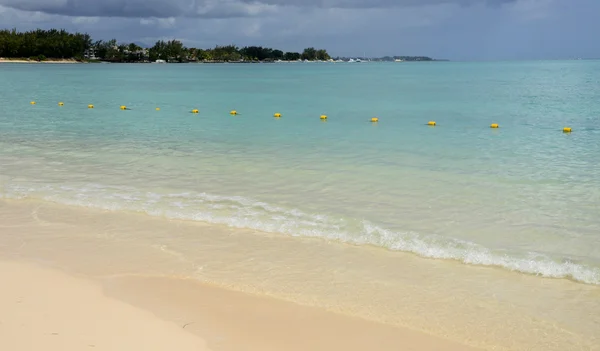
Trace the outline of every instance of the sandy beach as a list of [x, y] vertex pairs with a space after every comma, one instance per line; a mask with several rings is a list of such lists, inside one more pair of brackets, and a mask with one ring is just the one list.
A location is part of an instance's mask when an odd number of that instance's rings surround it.
[[[515, 281], [509, 272], [464, 266], [377, 251], [363, 251], [353, 246], [324, 244], [317, 240], [299, 240], [196, 223], [163, 220], [140, 214], [84, 209], [28, 200], [0, 201], [0, 262], [5, 261], [0, 272], [0, 280], [12, 289], [0, 291], [1, 316], [0, 335], [11, 335], [8, 339], [0, 336], [0, 349], [44, 336], [48, 332], [45, 325], [62, 325], [91, 333], [99, 340], [112, 340], [127, 346], [132, 335], [112, 334], [109, 328], [128, 318], [146, 319], [145, 323], [163, 323], [165, 330], [185, 331], [204, 341], [209, 349], [219, 351], [254, 350], [399, 350], [432, 350], [451, 351], [484, 350], [564, 350], [565, 345], [578, 344], [581, 350], [597, 350], [595, 314], [598, 289], [578, 285], [579, 300], [556, 306], [552, 291], [572, 289], [572, 283], [524, 276]], [[507, 288], [502, 296], [497, 295], [498, 287], [489, 283], [485, 286], [458, 281], [452, 273], [457, 269], [472, 282], [484, 281], [491, 274]], [[104, 315], [105, 308], [88, 310], [85, 314], [77, 314], [79, 310], [101, 304], [114, 306], [110, 315]], [[12, 331], [21, 327], [25, 317], [38, 323], [20, 334]], [[38, 304], [16, 306], [19, 294], [25, 294]], [[177, 244], [182, 238], [193, 245], [188, 253]], [[23, 344], [15, 350], [37, 350], [33, 345]], [[69, 312], [48, 314], [48, 307]], [[517, 306], [513, 300], [528, 298], [527, 303]], [[180, 334], [168, 332], [163, 338], [178, 338]], [[296, 259], [304, 262], [301, 270], [294, 268]], [[523, 289], [531, 290], [531, 299], [521, 293]], [[410, 269], [400, 272], [395, 267], [399, 264]], [[579, 318], [587, 323], [572, 324]], [[14, 335], [33, 335], [24, 339]], [[361, 273], [366, 265], [368, 275]], [[542, 317], [534, 311], [545, 311]]]
[[196, 351], [209, 350], [202, 339], [185, 331], [174, 323], [163, 321], [149, 312], [105, 296], [98, 285], [86, 280], [72, 277], [61, 272], [24, 263], [8, 262], [0, 262], [0, 274], [3, 284], [0, 294], [0, 349], [17, 351], [24, 350], [74, 351], [79, 350], [182, 350]]
[[[98, 350], [220, 350], [329, 350], [337, 349], [362, 350], [374, 347], [380, 350], [394, 350], [401, 345], [403, 350], [438, 350], [457, 351], [473, 349], [411, 331], [392, 328], [296, 305], [198, 285], [191, 282], [181, 283], [154, 278], [122, 279], [112, 282], [105, 288], [112, 297], [107, 296], [100, 284], [84, 278], [72, 276], [58, 270], [24, 262], [0, 261], [0, 277], [5, 287], [0, 291], [0, 308], [3, 312], [0, 321], [0, 349], [17, 351], [37, 350], [64, 351], [89, 349]], [[212, 348], [198, 335], [208, 335]], [[128, 304], [113, 296], [133, 302]]]
[[0, 63], [32, 63], [53, 64], [72, 64], [83, 63], [72, 59], [48, 59], [44, 61], [40, 61], [23, 59], [19, 59], [1, 58], [0, 56]]
[[[384, 324], [266, 296], [223, 288], [181, 275], [175, 265], [183, 263], [173, 256], [156, 256], [145, 249], [141, 251], [125, 242], [102, 244], [93, 228], [120, 224], [97, 217], [91, 221], [80, 216], [84, 212], [56, 212], [48, 217], [34, 202], [0, 202], [0, 278], [4, 287], [0, 290], [0, 349], [15, 351], [41, 350], [64, 351], [88, 349], [101, 350], [211, 350], [215, 351], [260, 350], [356, 350], [375, 349], [379, 350], [460, 351], [478, 350], [472, 347], [416, 330]], [[135, 216], [132, 224], [143, 218]]]

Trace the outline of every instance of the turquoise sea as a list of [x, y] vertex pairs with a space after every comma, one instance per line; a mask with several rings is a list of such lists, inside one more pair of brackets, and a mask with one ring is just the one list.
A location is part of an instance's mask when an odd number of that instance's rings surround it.
[[[11, 199], [32, 198], [67, 204], [228, 225], [292, 236], [307, 236], [415, 253], [423, 257], [456, 260], [472, 265], [493, 265], [517, 272], [555, 278], [566, 278], [589, 284], [600, 284], [600, 61], [541, 61], [537, 62], [302, 64], [180, 64], [0, 65], [0, 197]], [[379, 117], [379, 123], [370, 123], [370, 117]], [[490, 123], [499, 123], [499, 129], [490, 129]], [[573, 133], [561, 132], [568, 125]], [[435, 128], [425, 125], [436, 120]]]

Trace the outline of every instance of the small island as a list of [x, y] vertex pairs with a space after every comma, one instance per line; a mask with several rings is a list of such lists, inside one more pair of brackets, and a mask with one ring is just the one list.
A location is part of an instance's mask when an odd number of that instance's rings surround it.
[[285, 52], [281, 50], [259, 46], [248, 46], [240, 48], [234, 45], [218, 46], [207, 49], [185, 47], [180, 40], [157, 41], [151, 48], [145, 48], [136, 43], [120, 43], [115, 39], [106, 41], [100, 40], [94, 41], [88, 33], [70, 33], [65, 30], [52, 29], [48, 30], [37, 29], [32, 31], [22, 32], [11, 30], [0, 30], [0, 62], [90, 62], [133, 63], [254, 63], [281, 62], [350, 62], [383, 61], [409, 62], [414, 61], [435, 61], [426, 56], [400, 56], [377, 58], [332, 58], [326, 50], [312, 47], [306, 48], [301, 52]]

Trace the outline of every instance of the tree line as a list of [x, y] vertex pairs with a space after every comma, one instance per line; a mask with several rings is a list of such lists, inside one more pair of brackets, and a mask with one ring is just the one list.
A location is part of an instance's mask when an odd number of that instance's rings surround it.
[[267, 61], [328, 60], [332, 57], [323, 49], [307, 48], [302, 52], [286, 52], [276, 49], [258, 46], [249, 46], [241, 48], [234, 45], [218, 46], [210, 49], [192, 48], [185, 47], [179, 40], [157, 41], [152, 48], [143, 48], [135, 43], [120, 43], [115, 39], [106, 41], [102, 40], [93, 41], [89, 34], [71, 33], [64, 30], [51, 29], [47, 30], [38, 29], [33, 31], [19, 32], [13, 30], [0, 30], [0, 57], [9, 58], [28, 58], [40, 61], [47, 59], [61, 59], [92, 60], [115, 62], [154, 62], [161, 59], [167, 62], [192, 62], [196, 61], [211, 62]]
[[47, 58], [58, 58], [63, 59], [72, 58], [82, 60], [86, 51], [92, 45], [91, 38], [88, 34], [76, 33], [72, 34], [64, 30], [58, 30], [54, 29], [48, 30], [37, 30], [25, 32], [18, 32], [14, 29], [12, 30], [0, 30], [0, 57], [9, 58], [30, 58], [38, 60], [43, 60]]
[[185, 47], [182, 42], [175, 40], [164, 41], [159, 39], [150, 49], [144, 49], [134, 44], [117, 44], [115, 39], [107, 42], [99, 41], [92, 44], [91, 49], [98, 60], [121, 62], [137, 62], [162, 60], [166, 62], [193, 62], [197, 61], [206, 62], [272, 61], [280, 60], [284, 61], [307, 60], [328, 60], [332, 57], [324, 49], [306, 48], [302, 53], [296, 52], [286, 52], [276, 49], [258, 46], [249, 46], [241, 48], [234, 45], [216, 46], [210, 49], [192, 48]]

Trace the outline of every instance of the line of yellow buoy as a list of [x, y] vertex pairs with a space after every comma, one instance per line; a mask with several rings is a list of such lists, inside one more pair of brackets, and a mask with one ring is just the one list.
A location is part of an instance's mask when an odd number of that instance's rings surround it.
[[[565, 127], [561, 130], [565, 133], [572, 133], [572, 127]], [[489, 128], [495, 129], [499, 128], [499, 123], [492, 123]], [[378, 117], [371, 117], [370, 122], [376, 123], [380, 121]], [[430, 121], [426, 123], [429, 126], [437, 126], [437, 123], [434, 121]], [[328, 116], [323, 114], [324, 115], [320, 115], [320, 120], [325, 121], [328, 119]], [[231, 110], [229, 115], [240, 115], [236, 110]], [[191, 113], [195, 114], [199, 114], [199, 109], [191, 109]], [[273, 115], [276, 118], [281, 118], [282, 114], [278, 112]], [[121, 105], [120, 108], [122, 110], [129, 110], [125, 105]], [[95, 105], [89, 104], [87, 109], [93, 109]], [[64, 102], [58, 102], [58, 106], [64, 106]], [[38, 104], [34, 101], [31, 101], [30, 104], [34, 105]], [[155, 110], [160, 112], [160, 108], [156, 107]]]

